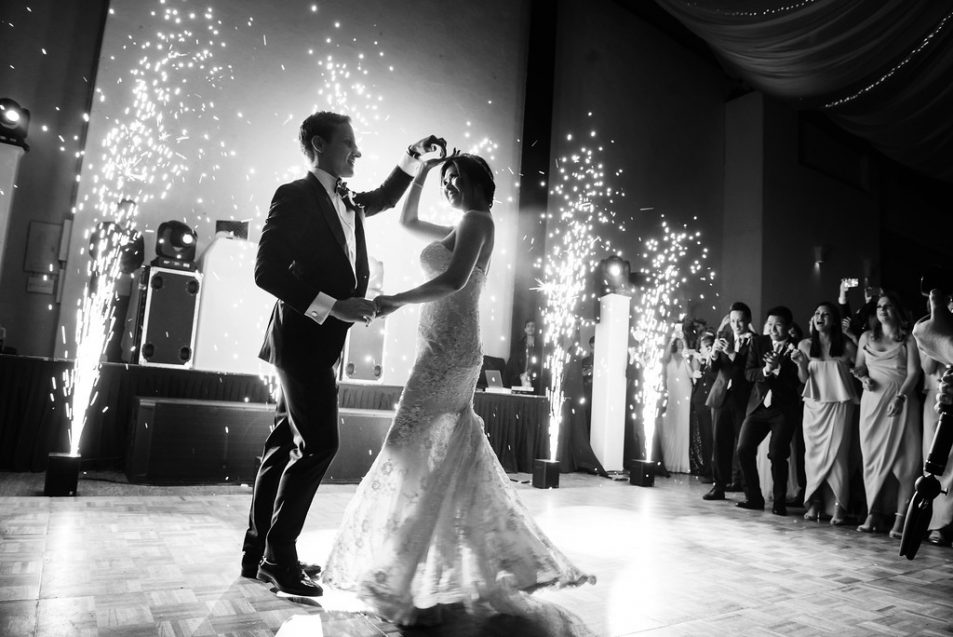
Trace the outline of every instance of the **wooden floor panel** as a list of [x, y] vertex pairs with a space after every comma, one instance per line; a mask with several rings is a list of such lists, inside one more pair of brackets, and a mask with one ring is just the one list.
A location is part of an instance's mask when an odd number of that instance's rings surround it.
[[[658, 479], [652, 488], [632, 487], [627, 482], [574, 474], [561, 476], [561, 489], [542, 491], [517, 483], [520, 495], [541, 526], [580, 568], [598, 576], [597, 585], [537, 592], [537, 597], [572, 611], [599, 635], [699, 636], [703, 635], [834, 636], [905, 635], [953, 636], [953, 550], [924, 545], [915, 561], [897, 556], [898, 543], [882, 534], [860, 534], [853, 528], [802, 520], [795, 508], [788, 517], [736, 509], [733, 502], [702, 502], [705, 486], [686, 476]], [[335, 609], [332, 597], [308, 601], [276, 596], [264, 583], [239, 577], [240, 550], [251, 492], [230, 486], [221, 493], [187, 488], [143, 496], [141, 484], [130, 495], [84, 496], [82, 480], [77, 498], [0, 497], [0, 635], [14, 637], [89, 636], [274, 636], [288, 621], [319, 621], [324, 636], [508, 635], [506, 627], [493, 630], [453, 616], [441, 628], [400, 629], [353, 610]], [[320, 490], [298, 547], [303, 560], [323, 562], [354, 486], [330, 485]], [[22, 482], [23, 474], [0, 474], [0, 483], [12, 475]]]

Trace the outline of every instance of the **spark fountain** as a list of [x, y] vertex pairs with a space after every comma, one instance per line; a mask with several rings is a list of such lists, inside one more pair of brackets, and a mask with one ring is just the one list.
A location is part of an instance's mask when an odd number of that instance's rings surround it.
[[594, 148], [584, 147], [578, 152], [562, 157], [558, 164], [559, 179], [550, 193], [559, 199], [557, 213], [546, 212], [542, 217], [549, 228], [543, 281], [539, 288], [546, 297], [546, 306], [543, 310], [545, 366], [549, 371], [549, 386], [547, 390], [550, 405], [549, 426], [550, 458], [535, 460], [533, 484], [539, 488], [558, 487], [558, 464], [556, 457], [564, 403], [563, 382], [565, 369], [578, 345], [576, 337], [579, 326], [578, 312], [591, 268], [597, 239], [594, 233], [594, 222], [612, 214], [603, 207], [612, 200], [612, 190], [605, 186], [602, 163], [594, 156], [603, 149], [598, 146]]
[[139, 55], [137, 65], [130, 70], [132, 103], [103, 138], [99, 164], [87, 167], [93, 182], [91, 206], [95, 214], [115, 223], [99, 225], [113, 229], [92, 239], [86, 271], [87, 276], [83, 294], [78, 302], [75, 335], [75, 364], [62, 378], [62, 389], [67, 400], [66, 411], [69, 424], [69, 453], [51, 454], [45, 491], [47, 495], [75, 495], [80, 458], [79, 449], [88, 410], [96, 404], [100, 364], [116, 320], [113, 302], [122, 252], [129, 239], [123, 228], [135, 228], [138, 207], [165, 196], [189, 168], [176, 144], [191, 138], [186, 130], [176, 135], [166, 126], [188, 112], [209, 112], [212, 120], [213, 106], [198, 94], [214, 87], [229, 74], [230, 67], [214, 64], [212, 49], [225, 44], [217, 39], [220, 25], [210, 8], [200, 13], [189, 13], [167, 6], [161, 13], [152, 12], [165, 25], [150, 38], [134, 44]]
[[[597, 263], [596, 255], [612, 254], [616, 252], [600, 231], [611, 224], [626, 233], [629, 225], [648, 225], [648, 220], [634, 216], [623, 219], [614, 210], [617, 200], [625, 197], [625, 192], [609, 184], [601, 157], [604, 147], [595, 142], [560, 158], [558, 164], [558, 178], [550, 193], [557, 202], [556, 212], [544, 212], [542, 219], [549, 229], [543, 279], [538, 288], [545, 295], [546, 305], [543, 311], [544, 341], [547, 351], [544, 365], [549, 372], [548, 394], [550, 401], [549, 429], [550, 459], [537, 461], [533, 486], [544, 487], [558, 486], [558, 464], [555, 460], [562, 421], [564, 398], [562, 386], [567, 364], [581, 350], [577, 339], [579, 328], [587, 321], [579, 316], [583, 303], [589, 302], [586, 283]], [[634, 312], [636, 321], [628, 327], [633, 344], [629, 361], [641, 370], [641, 381], [636, 376], [633, 395], [636, 403], [642, 406], [640, 414], [631, 403], [628, 408], [634, 421], [641, 417], [644, 424], [645, 463], [653, 465], [652, 453], [656, 417], [664, 407], [664, 380], [661, 355], [678, 307], [677, 293], [692, 279], [712, 284], [715, 275], [703, 264], [708, 250], [701, 245], [700, 232], [674, 231], [662, 216], [662, 239], [649, 239], [629, 249], [637, 249], [644, 265], [640, 270], [645, 283], [640, 288]], [[590, 139], [598, 138], [596, 131], [590, 131]]]

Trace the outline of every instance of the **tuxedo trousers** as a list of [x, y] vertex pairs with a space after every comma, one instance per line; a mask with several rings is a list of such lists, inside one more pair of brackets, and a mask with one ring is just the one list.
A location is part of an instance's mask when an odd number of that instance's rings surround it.
[[333, 370], [329, 367], [297, 372], [277, 370], [281, 392], [276, 409], [275, 423], [265, 443], [261, 463], [255, 482], [243, 550], [248, 555], [263, 555], [268, 562], [291, 566], [297, 562], [296, 541], [301, 532], [315, 493], [339, 447], [337, 388]]
[[731, 482], [735, 482], [732, 478], [732, 469], [739, 433], [744, 420], [747, 396], [736, 396], [730, 389], [722, 406], [714, 411], [713, 426], [712, 460], [713, 478], [715, 487], [723, 489]]
[[744, 419], [739, 436], [737, 452], [745, 482], [745, 492], [748, 502], [763, 502], [765, 498], [762, 494], [757, 467], [757, 453], [760, 443], [769, 435], [771, 436], [768, 455], [771, 465], [774, 503], [785, 504], [787, 495], [788, 469], [788, 460], [791, 450], [791, 443], [796, 427], [797, 406], [780, 407], [759, 405]]

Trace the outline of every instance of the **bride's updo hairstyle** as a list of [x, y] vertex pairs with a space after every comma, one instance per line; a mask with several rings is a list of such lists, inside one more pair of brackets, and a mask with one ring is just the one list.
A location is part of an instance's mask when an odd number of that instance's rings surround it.
[[493, 204], [495, 191], [495, 183], [491, 169], [483, 158], [477, 155], [467, 153], [463, 153], [443, 163], [441, 167], [441, 182], [445, 173], [451, 165], [455, 166], [458, 172], [465, 177], [475, 187], [481, 189], [486, 196], [490, 208]]

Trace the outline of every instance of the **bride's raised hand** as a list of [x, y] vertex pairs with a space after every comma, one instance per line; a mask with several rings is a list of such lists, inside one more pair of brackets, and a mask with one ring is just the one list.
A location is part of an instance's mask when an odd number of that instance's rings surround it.
[[453, 151], [448, 154], [427, 159], [422, 162], [421, 172], [425, 173], [429, 171], [433, 168], [447, 161], [460, 155], [459, 149], [454, 148]]

